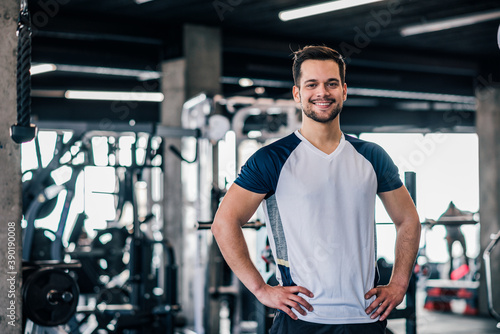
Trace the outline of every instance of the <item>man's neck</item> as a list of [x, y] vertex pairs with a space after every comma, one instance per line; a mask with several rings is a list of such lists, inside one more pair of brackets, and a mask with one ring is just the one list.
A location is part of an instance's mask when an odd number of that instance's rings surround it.
[[320, 150], [327, 154], [333, 153], [338, 146], [340, 142], [342, 135], [342, 131], [340, 130], [339, 119], [338, 115], [337, 118], [332, 121], [328, 123], [322, 123], [310, 120], [311, 119], [304, 119], [301, 127], [300, 132], [304, 138], [305, 138], [313, 145]]

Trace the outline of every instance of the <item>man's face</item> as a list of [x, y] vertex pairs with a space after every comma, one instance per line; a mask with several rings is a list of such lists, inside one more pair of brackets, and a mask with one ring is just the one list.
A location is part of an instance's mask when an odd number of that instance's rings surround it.
[[333, 121], [338, 116], [342, 109], [343, 102], [346, 98], [347, 88], [345, 83], [343, 86], [340, 80], [339, 67], [337, 63], [332, 60], [307, 60], [302, 63], [301, 70], [300, 87], [294, 86], [293, 91], [294, 100], [302, 106], [303, 113], [309, 118], [317, 122], [326, 123]]

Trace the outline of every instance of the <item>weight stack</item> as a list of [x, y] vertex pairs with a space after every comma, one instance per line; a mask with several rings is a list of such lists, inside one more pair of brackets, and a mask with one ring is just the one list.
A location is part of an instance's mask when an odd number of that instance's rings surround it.
[[[431, 311], [455, 312], [467, 315], [478, 315], [478, 294], [479, 282], [465, 281], [439, 280], [428, 280], [426, 288], [426, 296], [424, 308]], [[462, 301], [466, 303], [464, 308], [463, 303], [455, 303], [452, 301]], [[462, 304], [462, 307], [454, 307], [454, 304]]]

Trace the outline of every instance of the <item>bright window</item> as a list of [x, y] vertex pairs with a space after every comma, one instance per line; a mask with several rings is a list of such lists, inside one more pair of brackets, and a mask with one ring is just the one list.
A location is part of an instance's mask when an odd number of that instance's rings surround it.
[[[417, 208], [422, 223], [426, 218], [437, 219], [446, 210], [451, 201], [462, 211], [479, 212], [479, 204], [478, 138], [476, 134], [454, 134], [450, 133], [416, 134], [388, 134], [366, 133], [359, 138], [379, 144], [386, 150], [398, 167], [403, 180], [405, 171], [412, 171], [416, 173]], [[430, 262], [447, 262], [448, 258], [444, 227], [437, 225], [426, 233], [427, 252]], [[395, 233], [393, 225], [379, 225], [377, 231], [379, 257], [385, 257], [387, 261], [393, 262], [394, 244]], [[471, 258], [477, 257], [480, 251], [479, 238], [479, 224], [475, 225], [463, 225], [461, 228], [467, 242], [467, 255]], [[377, 200], [376, 219], [378, 223], [391, 222], [382, 205], [380, 200]]]

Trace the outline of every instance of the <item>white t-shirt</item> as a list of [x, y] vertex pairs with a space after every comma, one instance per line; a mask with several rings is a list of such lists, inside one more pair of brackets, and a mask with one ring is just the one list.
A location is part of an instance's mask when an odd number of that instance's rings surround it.
[[367, 323], [377, 321], [366, 314], [365, 310], [376, 297], [365, 301], [364, 295], [376, 284], [376, 243], [374, 214], [376, 194], [396, 189], [402, 186], [397, 168], [388, 155], [380, 146], [343, 134], [338, 147], [333, 153], [327, 154], [319, 150], [304, 138], [298, 130], [288, 136], [258, 150], [246, 163], [235, 181], [240, 186], [255, 193], [266, 194], [263, 206], [270, 243], [277, 265], [276, 276], [282, 286], [298, 285], [307, 288], [314, 294], [313, 298], [302, 295], [313, 307], [313, 311], [304, 316], [292, 309], [302, 321], [326, 324]]

